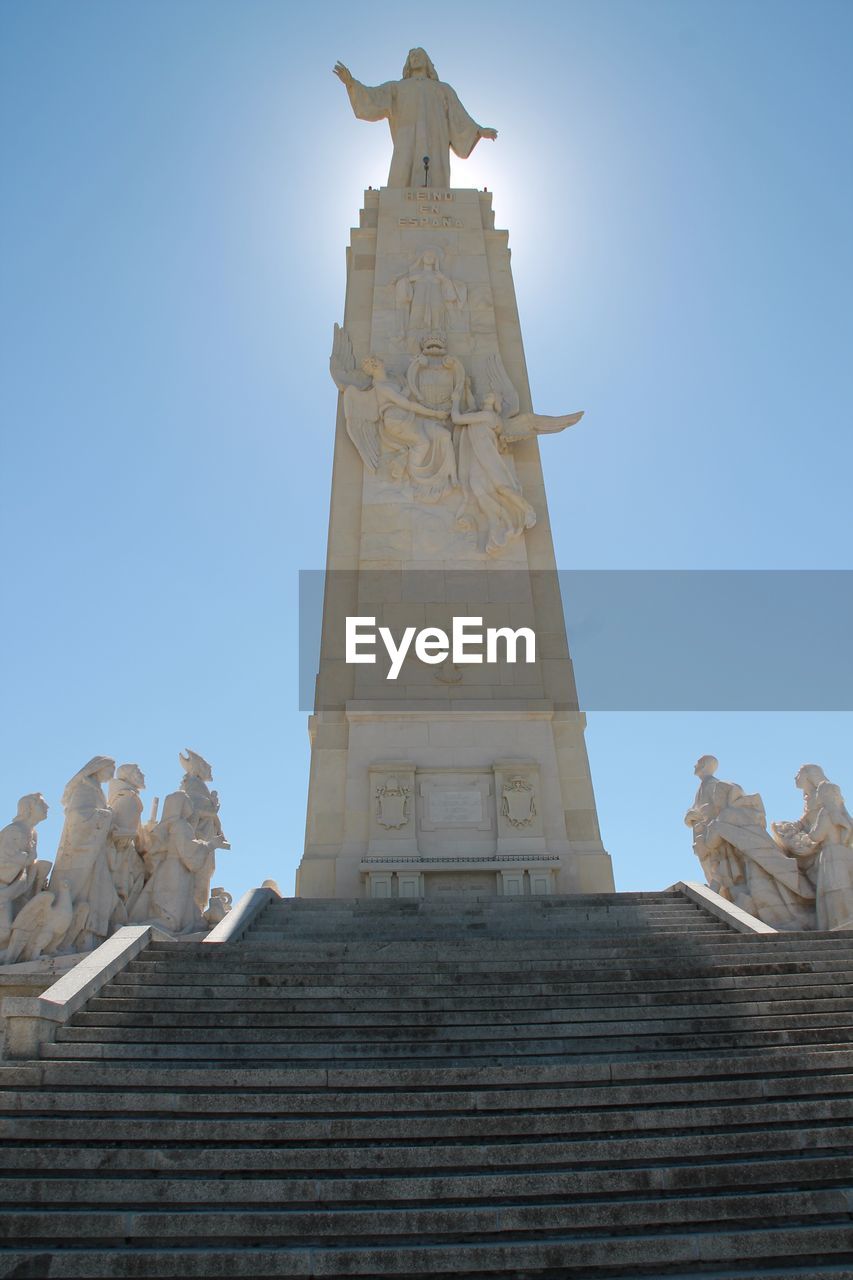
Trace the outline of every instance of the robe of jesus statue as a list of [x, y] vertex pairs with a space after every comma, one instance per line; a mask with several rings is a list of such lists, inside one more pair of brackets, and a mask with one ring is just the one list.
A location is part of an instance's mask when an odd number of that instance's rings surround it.
[[[387, 185], [393, 189], [425, 186], [424, 156], [429, 156], [428, 186], [447, 189], [450, 185], [450, 148], [461, 158], [468, 158], [481, 137], [495, 138], [495, 130], [482, 128], [469, 116], [452, 87], [438, 80], [431, 62], [422, 50], [412, 50], [406, 65], [403, 79], [369, 87], [354, 79], [344, 67], [335, 70], [346, 86], [355, 116], [368, 121], [388, 119], [394, 147]], [[424, 62], [415, 56], [422, 54]]]

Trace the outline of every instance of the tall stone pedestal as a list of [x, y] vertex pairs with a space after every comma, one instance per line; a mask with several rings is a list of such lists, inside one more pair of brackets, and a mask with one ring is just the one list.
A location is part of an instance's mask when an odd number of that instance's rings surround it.
[[[500, 527], [505, 497], [490, 506], [466, 425], [431, 427], [415, 416], [413, 430], [427, 432], [424, 448], [406, 453], [396, 420], [370, 422], [369, 401], [340, 395], [331, 502], [323, 637], [315, 713], [309, 721], [312, 753], [305, 850], [297, 878], [298, 896], [329, 898], [605, 892], [614, 888], [609, 857], [602, 848], [559, 592], [537, 437], [511, 442], [514, 387], [521, 421], [532, 411], [506, 232], [495, 230], [490, 194], [472, 190], [369, 190], [348, 251], [344, 332], [336, 339], [336, 382], [358, 381], [360, 362], [370, 353], [379, 357], [404, 394], [435, 406], [454, 389], [462, 407], [475, 412], [498, 385], [511, 386], [504, 398], [501, 450], [486, 436], [487, 465], [512, 467], [530, 511], [525, 532]], [[428, 665], [409, 658], [396, 681], [386, 680], [387, 661], [380, 647], [376, 666], [346, 664], [343, 645], [345, 616], [372, 617], [398, 634], [405, 625], [445, 625], [458, 615], [481, 617], [484, 628], [529, 625], [536, 635], [536, 662], [522, 665]], [[557, 435], [546, 442], [552, 469], [565, 476], [571, 467], [571, 436]], [[438, 492], [451, 431], [459, 484]]]

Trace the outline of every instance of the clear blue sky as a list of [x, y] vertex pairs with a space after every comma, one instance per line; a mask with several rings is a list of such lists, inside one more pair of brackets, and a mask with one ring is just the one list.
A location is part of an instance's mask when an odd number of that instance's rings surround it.
[[[41, 853], [54, 853], [63, 783], [95, 752], [139, 762], [160, 797], [179, 783], [178, 751], [189, 745], [212, 760], [233, 852], [221, 854], [216, 879], [237, 892], [271, 875], [290, 893], [302, 841], [309, 743], [296, 695], [296, 572], [323, 566], [336, 398], [326, 367], [333, 323], [342, 317], [345, 246], [366, 186], [384, 181], [390, 150], [386, 126], [357, 123], [330, 67], [340, 57], [368, 84], [398, 76], [408, 47], [422, 43], [475, 117], [501, 134], [455, 168], [455, 184], [493, 189], [498, 226], [508, 226], [534, 402], [542, 413], [584, 406], [584, 424], [542, 447], [560, 568], [852, 568], [853, 6], [846, 0], [598, 0], [442, 6], [231, 0], [6, 0], [0, 9], [0, 129], [2, 133], [2, 713], [0, 717], [0, 820], [10, 820], [18, 794], [40, 788], [52, 805]], [[602, 826], [620, 889], [656, 888], [699, 873], [680, 817], [692, 797], [695, 756], [714, 751], [724, 774], [763, 794], [772, 817], [798, 814], [792, 775], [803, 760], [818, 760], [853, 800], [853, 714], [592, 713], [587, 734]], [[782, 599], [767, 628], [820, 629], [834, 624], [807, 599]], [[737, 617], [707, 616], [694, 600], [696, 678], [719, 630], [738, 626]]]

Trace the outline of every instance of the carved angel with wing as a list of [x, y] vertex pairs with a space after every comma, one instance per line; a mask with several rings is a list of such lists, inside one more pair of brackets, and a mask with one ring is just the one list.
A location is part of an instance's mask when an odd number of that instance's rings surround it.
[[376, 356], [367, 356], [357, 372], [349, 336], [336, 324], [330, 368], [334, 382], [342, 392], [347, 431], [368, 470], [374, 474], [386, 467], [391, 480], [410, 480], [417, 498], [434, 503], [458, 485], [452, 438], [447, 424], [448, 412], [417, 403]]
[[510, 446], [535, 435], [559, 432], [579, 421], [583, 412], [556, 417], [519, 412], [519, 397], [498, 355], [492, 355], [485, 364], [484, 379], [490, 389], [481, 399], [481, 409], [461, 413], [459, 395], [455, 396], [451, 416], [458, 434], [458, 475], [465, 497], [457, 517], [458, 527], [467, 530], [486, 525], [485, 550], [492, 554], [536, 524], [536, 512], [524, 496], [510, 453]]

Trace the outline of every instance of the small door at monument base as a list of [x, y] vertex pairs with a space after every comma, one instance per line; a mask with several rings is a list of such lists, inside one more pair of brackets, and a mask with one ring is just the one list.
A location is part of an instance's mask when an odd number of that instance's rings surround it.
[[399, 896], [402, 898], [413, 899], [420, 897], [420, 881], [418, 876], [410, 876], [398, 875], [399, 889]]
[[531, 874], [531, 894], [537, 896], [543, 896], [550, 895], [551, 891], [551, 878], [550, 874], [534, 874]]
[[503, 874], [503, 891], [505, 896], [519, 896], [523, 895], [523, 875], [521, 874], [515, 876]]

